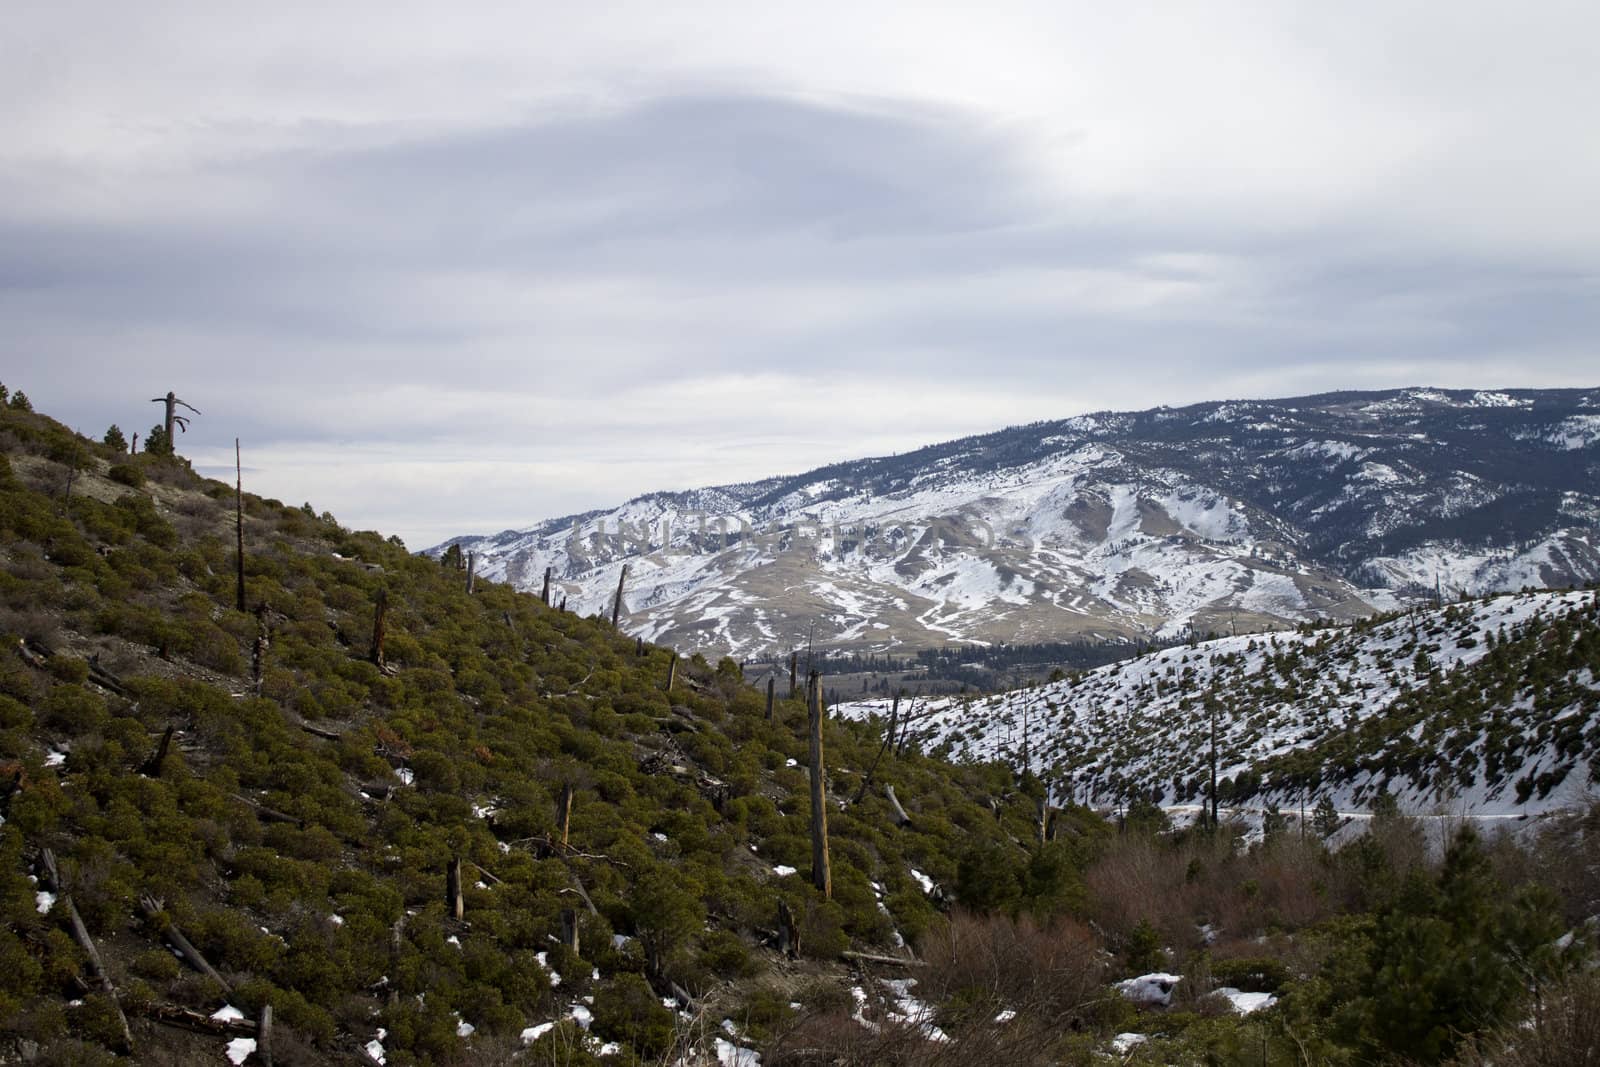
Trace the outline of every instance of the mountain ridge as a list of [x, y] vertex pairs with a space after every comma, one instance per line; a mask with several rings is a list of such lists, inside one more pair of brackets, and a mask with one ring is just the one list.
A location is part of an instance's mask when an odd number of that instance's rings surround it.
[[527, 530], [447, 540], [477, 555], [481, 572], [535, 590], [550, 567], [559, 593], [584, 612], [609, 611], [623, 565], [629, 566], [624, 605], [629, 628], [653, 640], [741, 655], [776, 655], [810, 641], [832, 649], [883, 652], [965, 643], [1145, 637], [1277, 628], [1318, 617], [1352, 619], [1426, 596], [1581, 583], [1600, 575], [1595, 527], [1600, 520], [1600, 390], [1407, 390], [1341, 391], [1277, 400], [1214, 401], [1134, 412], [1101, 412], [1017, 426], [924, 446], [908, 453], [829, 464], [801, 474], [636, 497], [620, 506], [545, 521]]

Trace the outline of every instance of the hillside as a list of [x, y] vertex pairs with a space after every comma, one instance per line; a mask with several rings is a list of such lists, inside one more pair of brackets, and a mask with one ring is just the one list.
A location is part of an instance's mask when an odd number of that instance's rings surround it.
[[[1220, 639], [1172, 648], [1033, 688], [980, 699], [934, 699], [905, 706], [911, 728], [924, 748], [960, 759], [1024, 762], [1075, 798], [1098, 803], [1124, 802], [1135, 794], [1168, 806], [1198, 803], [1207, 791], [1212, 716], [1217, 729], [1219, 796], [1223, 804], [1313, 804], [1324, 796], [1341, 810], [1366, 811], [1380, 791], [1393, 794], [1408, 811], [1522, 815], [1588, 806], [1600, 774], [1600, 593], [1593, 590], [1515, 594], [1392, 615], [1357, 623]], [[889, 700], [842, 705], [846, 717], [888, 716]]]
[[[802, 700], [746, 687], [736, 662], [682, 658], [585, 617], [303, 508], [243, 494], [243, 554], [236, 553], [235, 488], [196, 477], [185, 462], [86, 441], [12, 397], [0, 410], [0, 1061], [45, 1064], [510, 1064], [819, 1067], [838, 1064], [1367, 1063], [1395, 1054], [1435, 1064], [1481, 1040], [1485, 1049], [1565, 1041], [1562, 1021], [1599, 996], [1587, 918], [1600, 912], [1600, 833], [1590, 811], [1523, 842], [1459, 835], [1441, 857], [1403, 815], [1380, 815], [1368, 840], [1343, 847], [1278, 833], [1249, 848], [1234, 829], [1173, 829], [1156, 809], [1136, 806], [1115, 823], [1081, 804], [1049, 803], [1041, 780], [1000, 763], [949, 763], [904, 734], [892, 746], [878, 723], [826, 717], [821, 724], [831, 889], [814, 884], [807, 709]], [[1566, 654], [1591, 653], [1553, 618], [1537, 639], [1558, 658], [1543, 691], [1560, 695]], [[1530, 982], [1537, 982], [1540, 1024], [1528, 1030]], [[1470, 961], [1471, 988], [1452, 981]]]
[[617, 508], [544, 522], [530, 530], [451, 540], [479, 557], [484, 574], [539, 590], [548, 567], [561, 594], [583, 613], [608, 609], [625, 564], [629, 630], [670, 645], [742, 656], [783, 655], [812, 641], [826, 649], [903, 652], [949, 645], [1163, 637], [1262, 630], [1319, 618], [1348, 620], [1419, 599], [1588, 583], [1600, 575], [1600, 390], [1470, 391], [1411, 389], [1097, 414], [1022, 427], [755, 483], [643, 496]]

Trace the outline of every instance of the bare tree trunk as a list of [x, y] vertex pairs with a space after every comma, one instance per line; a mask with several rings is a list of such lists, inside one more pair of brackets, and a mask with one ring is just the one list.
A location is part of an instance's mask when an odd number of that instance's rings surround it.
[[795, 916], [787, 901], [780, 897], [777, 906], [778, 948], [780, 952], [792, 959], [798, 959], [800, 951], [800, 930]]
[[561, 613], [565, 613], [567, 609], [567, 597], [563, 595], [559, 604], [558, 611]]
[[617, 628], [620, 614], [625, 584], [629, 568], [625, 563], [620, 572], [618, 584], [614, 599], [611, 621], [613, 628]]
[[561, 943], [571, 949], [574, 954], [580, 954], [579, 932], [576, 909], [561, 909], [560, 914], [561, 931], [560, 936]]
[[902, 827], [910, 824], [912, 820], [900, 803], [891, 784], [885, 784], [885, 795], [891, 806], [895, 816], [897, 824]]
[[789, 699], [794, 699], [797, 695], [797, 678], [798, 652], [794, 650], [791, 654], [789, 669]]
[[475, 590], [475, 576], [477, 557], [477, 552], [468, 552], [467, 561], [467, 568], [466, 591], [469, 595], [473, 594]]
[[810, 780], [812, 855], [812, 880], [815, 887], [822, 892], [825, 898], [831, 898], [831, 870], [828, 843], [826, 801], [824, 785], [823, 720], [824, 715], [821, 676], [812, 671], [809, 679], [810, 697], [809, 731], [810, 739]]
[[160, 776], [162, 765], [167, 755], [174, 732], [175, 726], [169, 723], [164, 732], [154, 752], [140, 767], [140, 773], [148, 777], [155, 778]]
[[645, 656], [645, 648], [642, 636], [638, 636], [636, 639], [636, 657], [641, 658]]
[[266, 1002], [261, 1009], [257, 1029], [257, 1043], [256, 1054], [264, 1067], [272, 1067], [273, 1062], [272, 1053], [272, 1033], [273, 1017], [271, 1004]]
[[373, 635], [369, 658], [372, 663], [380, 668], [384, 667], [384, 646], [386, 634], [386, 618], [388, 598], [386, 587], [380, 587], [376, 595], [374, 607]]
[[462, 888], [462, 860], [457, 856], [451, 860], [447, 868], [446, 900], [449, 911], [453, 918], [459, 921], [464, 918], [464, 896]]
[[[236, 608], [241, 612], [246, 611], [244, 548], [242, 512], [242, 465], [240, 454], [239, 439], [236, 438], [236, 553], [237, 557], [236, 578]], [[169, 441], [171, 432], [171, 408], [169, 403], [168, 414], [169, 424], [168, 429]]]
[[665, 691], [670, 693], [674, 685], [677, 667], [677, 657], [676, 653], [672, 653], [669, 662], [669, 666], [666, 679]]
[[767, 684], [766, 693], [765, 712], [764, 719], [768, 722], [772, 722], [774, 707], [774, 696], [776, 676], [769, 676]]
[[859, 804], [866, 794], [876, 769], [884, 754], [892, 745], [899, 700], [898, 693], [894, 699], [890, 720], [885, 737], [871, 766], [863, 778], [857, 793], [851, 804]]
[[1214, 702], [1210, 708], [1209, 725], [1210, 729], [1209, 778], [1210, 824], [1213, 831], [1219, 827], [1218, 766], [1217, 735], [1217, 716]]
[[144, 913], [157, 927], [168, 944], [195, 970], [219, 984], [225, 992], [231, 992], [231, 986], [185, 936], [177, 925], [164, 910], [160, 901], [146, 895], [141, 898], [141, 907]]
[[543, 586], [541, 594], [541, 601], [548, 606], [550, 603], [550, 592], [553, 567], [547, 566], [544, 573]]
[[120, 1036], [124, 1051], [132, 1053], [133, 1047], [132, 1036], [115, 988], [105, 968], [95, 945], [70, 895], [65, 890], [53, 851], [46, 847], [40, 854], [49, 887], [59, 895], [57, 906], [64, 909], [72, 935], [84, 953], [96, 984], [110, 999], [116, 1011], [120, 1027]]
[[557, 805], [557, 819], [560, 847], [564, 849], [568, 848], [571, 811], [574, 797], [574, 789], [571, 783], [564, 783]]

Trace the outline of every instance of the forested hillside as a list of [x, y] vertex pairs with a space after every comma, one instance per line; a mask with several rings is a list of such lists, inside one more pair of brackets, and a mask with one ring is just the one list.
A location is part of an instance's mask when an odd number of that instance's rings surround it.
[[[1581, 922], [1599, 910], [1593, 838], [1579, 819], [1523, 844], [1457, 838], [1443, 858], [1403, 816], [1385, 819], [1365, 844], [1338, 849], [1284, 834], [1247, 850], [1235, 830], [1172, 829], [1149, 807], [1113, 822], [1081, 805], [1045, 806], [1043, 784], [1000, 763], [953, 765], [883, 737], [880, 725], [830, 720], [822, 727], [831, 893], [815, 886], [806, 703], [780, 685], [771, 706], [730, 661], [688, 660], [587, 619], [304, 508], [243, 494], [240, 535], [233, 487], [196, 477], [182, 460], [82, 439], [11, 397], [0, 411], [0, 971], [0, 1060], [46, 1063], [543, 1063], [1092, 1063], [1111, 1055], [1161, 1062], [1369, 1062], [1392, 1051], [1435, 1062], [1474, 1040], [1515, 1043], [1535, 983], [1548, 1010], [1535, 1033], [1559, 1038], [1557, 1008], [1596, 993], [1567, 977], [1588, 950]], [[1116, 992], [1113, 981], [1173, 971]]]

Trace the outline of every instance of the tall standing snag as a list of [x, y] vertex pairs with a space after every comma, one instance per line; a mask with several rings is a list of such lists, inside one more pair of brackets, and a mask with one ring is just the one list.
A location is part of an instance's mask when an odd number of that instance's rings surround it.
[[812, 845], [812, 880], [815, 887], [822, 892], [825, 898], [831, 898], [831, 872], [827, 833], [826, 800], [824, 789], [823, 713], [821, 676], [814, 670], [809, 677], [810, 793], [812, 813], [811, 823]]
[[617, 627], [619, 619], [625, 584], [629, 568], [625, 563], [619, 575], [619, 580], [614, 600], [611, 622], [614, 629]]
[[450, 915], [457, 920], [464, 919], [464, 897], [462, 887], [462, 861], [458, 856], [450, 861], [447, 871], [446, 900]]
[[571, 811], [574, 797], [574, 789], [572, 783], [564, 783], [557, 805], [557, 819], [560, 847], [564, 850], [568, 847]]
[[236, 608], [241, 612], [246, 611], [243, 523], [242, 518], [242, 466], [240, 458], [239, 438], [236, 438], [236, 554], [237, 558], [236, 577]]
[[469, 595], [473, 593], [475, 589], [475, 578], [477, 558], [477, 552], [469, 552], [467, 555], [467, 568], [466, 591]]
[[669, 662], [668, 672], [666, 678], [665, 691], [670, 693], [674, 685], [677, 667], [677, 654], [672, 652]]
[[792, 651], [789, 666], [789, 699], [794, 699], [797, 695], [797, 675], [798, 651]]
[[774, 703], [774, 695], [776, 676], [769, 676], [766, 689], [765, 716], [765, 721], [771, 722], [773, 717]]
[[547, 566], [544, 572], [543, 587], [541, 593], [541, 600], [547, 607], [550, 603], [550, 592], [553, 567]]
[[198, 410], [175, 396], [175, 392], [170, 390], [164, 397], [152, 398], [152, 402], [164, 404], [164, 428], [169, 448], [175, 446], [175, 439], [173, 434], [175, 424], [180, 432], [186, 432], [189, 418], [176, 414], [176, 407], [181, 406], [197, 414], [203, 414]]
[[381, 669], [384, 665], [384, 645], [386, 633], [386, 617], [388, 598], [386, 588], [380, 587], [375, 598], [372, 646], [369, 657], [371, 662]]

